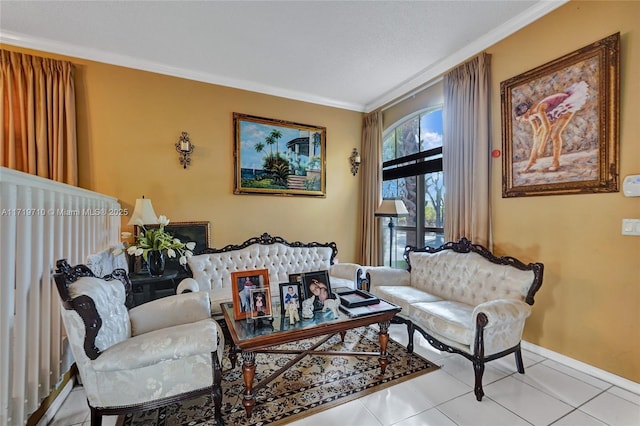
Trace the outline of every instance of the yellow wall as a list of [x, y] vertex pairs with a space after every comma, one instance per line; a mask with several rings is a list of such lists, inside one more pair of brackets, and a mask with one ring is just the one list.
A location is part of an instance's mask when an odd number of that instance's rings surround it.
[[[237, 244], [266, 232], [293, 241], [336, 241], [339, 250], [338, 259], [342, 262], [356, 262], [360, 232], [359, 199], [360, 175], [352, 176], [348, 159], [354, 146], [360, 148], [362, 113], [296, 101], [74, 58], [70, 58], [76, 65], [76, 84], [79, 163], [79, 186], [115, 197], [131, 212], [136, 199], [143, 195], [152, 200], [156, 213], [166, 215], [171, 221], [211, 221], [211, 246], [221, 247], [228, 244]], [[326, 198], [252, 195], [234, 195], [234, 151], [233, 112], [326, 127]], [[179, 163], [175, 145], [182, 131], [187, 131], [195, 148], [190, 167], [184, 170]], [[8, 49], [43, 55], [32, 50], [3, 46]], [[128, 228], [128, 217], [123, 219], [123, 230]], [[68, 60], [60, 55], [43, 54]]]
[[[621, 236], [622, 218], [640, 218], [640, 198], [623, 197], [622, 193], [542, 196], [502, 199], [501, 194], [502, 158], [492, 160], [492, 194], [494, 249], [498, 253], [512, 255], [527, 261], [542, 261], [545, 265], [544, 282], [525, 330], [525, 340], [637, 382], [640, 381], [640, 236]], [[518, 32], [487, 50], [492, 56], [492, 115], [493, 149], [502, 149], [500, 114], [500, 82], [578, 49], [619, 31], [621, 36], [620, 161], [621, 177], [640, 173], [640, 134], [638, 126], [640, 119], [640, 2], [609, 2], [571, 2]]]
[[[358, 206], [359, 176], [351, 176], [348, 158], [354, 146], [360, 148], [362, 114], [327, 107], [124, 68], [93, 63], [80, 68], [82, 93], [79, 99], [80, 182], [84, 186], [100, 192], [117, 196], [126, 207], [131, 207], [135, 199], [143, 195], [152, 199], [156, 214], [166, 214], [172, 221], [207, 220], [212, 223], [212, 246], [220, 247], [227, 244], [238, 243], [264, 232], [283, 237], [289, 241], [337, 241], [340, 262], [355, 261], [359, 231]], [[326, 198], [294, 197], [251, 195], [233, 195], [234, 151], [233, 112], [327, 127]], [[183, 170], [174, 147], [181, 131], [187, 131], [195, 147], [191, 166]]]
[[[212, 224], [212, 243], [216, 246], [237, 242], [266, 231], [292, 240], [337, 241], [340, 261], [355, 261], [359, 242], [359, 180], [349, 173], [348, 157], [353, 147], [360, 147], [362, 114], [92, 62], [73, 59], [77, 66], [78, 125], [81, 186], [119, 198], [124, 207], [131, 208], [135, 200], [143, 194], [152, 199], [157, 213], [166, 215], [174, 221], [209, 220]], [[621, 218], [640, 218], [640, 198], [626, 198], [620, 193], [511, 198], [501, 199], [501, 159], [495, 159], [492, 166], [492, 213], [495, 251], [529, 261], [542, 261], [545, 265], [545, 278], [523, 336], [530, 342], [634, 381], [640, 381], [640, 237], [621, 236]], [[571, 2], [488, 49], [492, 56], [492, 115], [493, 149], [501, 149], [499, 83], [620, 30], [622, 38], [620, 130], [620, 177], [640, 172], [640, 85], [640, 2]], [[327, 198], [233, 195], [233, 143], [232, 112], [243, 113], [327, 127]], [[173, 146], [182, 131], [188, 131], [196, 148], [192, 166], [184, 171], [179, 164]]]

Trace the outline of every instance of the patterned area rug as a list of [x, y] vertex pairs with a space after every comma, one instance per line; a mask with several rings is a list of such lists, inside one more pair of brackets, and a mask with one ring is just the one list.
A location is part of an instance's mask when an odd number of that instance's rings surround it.
[[[383, 376], [376, 356], [364, 356], [308, 355], [258, 391], [252, 417], [247, 420], [242, 403], [242, 394], [244, 387], [240, 364], [233, 369], [225, 356], [223, 368], [223, 418], [227, 425], [279, 425], [288, 423], [396, 384], [437, 369], [437, 366], [416, 354], [408, 354], [405, 347], [390, 339], [387, 348], [389, 363]], [[117, 424], [124, 426], [160, 425], [215, 426], [212, 401], [208, 395], [157, 409], [125, 416]], [[344, 344], [336, 334], [316, 350], [375, 352], [379, 351], [377, 330], [367, 327], [347, 331]], [[257, 353], [255, 385], [287, 363], [296, 355], [268, 354]], [[322, 337], [279, 346], [278, 349], [297, 349], [310, 347]], [[240, 355], [237, 363], [242, 364]]]

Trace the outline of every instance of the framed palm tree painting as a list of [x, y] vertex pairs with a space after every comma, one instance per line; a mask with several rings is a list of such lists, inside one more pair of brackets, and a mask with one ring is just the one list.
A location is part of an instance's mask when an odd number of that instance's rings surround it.
[[322, 127], [252, 116], [234, 112], [235, 167], [234, 194], [293, 195], [322, 197], [326, 196], [326, 172], [325, 161], [326, 128]]

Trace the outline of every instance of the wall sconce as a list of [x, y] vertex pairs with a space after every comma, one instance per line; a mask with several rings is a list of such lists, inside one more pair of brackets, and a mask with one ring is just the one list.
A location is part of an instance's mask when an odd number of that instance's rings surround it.
[[361, 163], [361, 159], [360, 155], [357, 150], [357, 148], [354, 148], [349, 158], [351, 166], [351, 172], [354, 176], [357, 174], [359, 167]]
[[191, 160], [190, 157], [196, 147], [191, 143], [187, 132], [182, 132], [180, 137], [178, 141], [175, 145], [176, 151], [180, 154], [179, 159], [180, 164], [182, 165], [185, 170], [190, 163]]

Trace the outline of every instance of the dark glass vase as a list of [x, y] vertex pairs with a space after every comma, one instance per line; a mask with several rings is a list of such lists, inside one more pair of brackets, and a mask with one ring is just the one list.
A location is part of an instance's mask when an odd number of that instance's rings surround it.
[[164, 275], [165, 264], [165, 260], [163, 252], [155, 250], [150, 250], [147, 255], [147, 259], [149, 274], [154, 277], [158, 277]]

